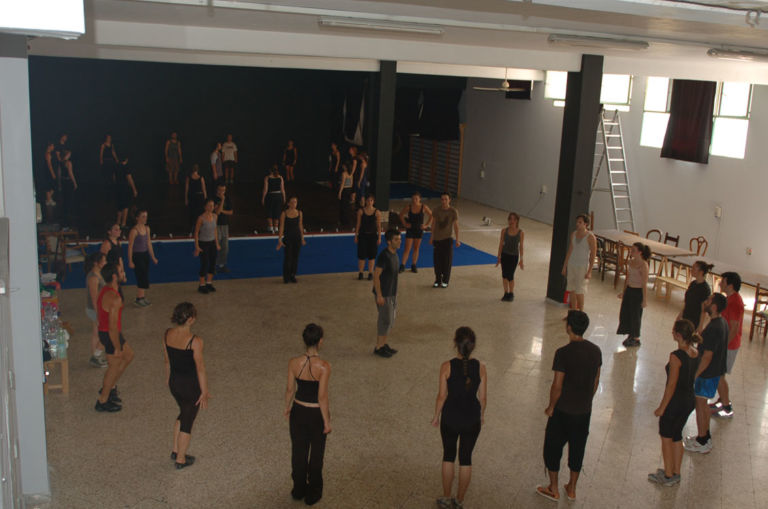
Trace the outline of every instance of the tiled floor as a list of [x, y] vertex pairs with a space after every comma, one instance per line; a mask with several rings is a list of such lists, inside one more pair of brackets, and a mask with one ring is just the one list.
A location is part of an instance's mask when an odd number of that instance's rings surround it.
[[[332, 363], [331, 406], [333, 430], [326, 447], [324, 508], [429, 508], [440, 493], [441, 442], [438, 431], [430, 426], [440, 362], [452, 356], [452, 332], [460, 325], [472, 326], [478, 335], [477, 357], [488, 364], [489, 396], [486, 421], [473, 456], [473, 477], [466, 501], [466, 508], [555, 507], [534, 493], [536, 484], [546, 481], [541, 453], [553, 353], [568, 340], [563, 330], [564, 307], [544, 300], [551, 227], [523, 219], [526, 236], [525, 271], [519, 271], [514, 303], [501, 303], [500, 270], [491, 266], [455, 267], [449, 290], [434, 290], [430, 270], [401, 275], [397, 320], [389, 342], [401, 351], [389, 361], [372, 356], [376, 316], [369, 282], [358, 282], [353, 274], [302, 276], [298, 285], [283, 285], [277, 278], [220, 282], [216, 295], [197, 295], [192, 273], [188, 284], [155, 285], [149, 292], [154, 305], [145, 309], [126, 307], [123, 329], [137, 356], [119, 385], [125, 409], [111, 416], [92, 410], [103, 371], [87, 366], [88, 324], [83, 312], [84, 290], [70, 290], [64, 294], [63, 312], [76, 329], [70, 348], [71, 395], [49, 394], [46, 399], [49, 458], [54, 507], [117, 507], [156, 508], [171, 507], [286, 508], [303, 506], [290, 499], [289, 435], [282, 411], [287, 359], [303, 352], [300, 334], [306, 322], [319, 322], [326, 330], [326, 347], [322, 354]], [[620, 303], [610, 282], [594, 279], [587, 295], [586, 309], [592, 321], [587, 336], [602, 348], [604, 362], [601, 384], [594, 401], [592, 426], [576, 503], [559, 502], [572, 507], [705, 507], [767, 508], [768, 504], [768, 407], [766, 395], [766, 352], [762, 342], [744, 343], [730, 381], [736, 414], [731, 421], [713, 421], [714, 450], [708, 455], [685, 454], [681, 485], [663, 489], [646, 481], [646, 474], [662, 465], [654, 410], [662, 397], [665, 363], [673, 345], [669, 330], [682, 301], [678, 290], [669, 304], [651, 297], [645, 314], [641, 349], [626, 351], [615, 334]], [[177, 472], [170, 461], [171, 429], [177, 410], [165, 384], [161, 339], [173, 306], [184, 299], [194, 302], [200, 311], [196, 332], [204, 338], [212, 401], [195, 423], [191, 451], [199, 460], [192, 468]], [[460, 201], [462, 240], [494, 254], [506, 213]], [[495, 226], [481, 227], [481, 216], [492, 216]], [[685, 431], [694, 432], [695, 422], [691, 418]]]

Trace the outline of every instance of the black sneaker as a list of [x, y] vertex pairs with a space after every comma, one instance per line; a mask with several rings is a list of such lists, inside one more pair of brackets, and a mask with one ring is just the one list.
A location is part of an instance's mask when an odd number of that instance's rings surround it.
[[[116, 388], [116, 387], [112, 389], [111, 389], [108, 397], [108, 401], [118, 404], [122, 403], [122, 401]], [[101, 387], [98, 391], [99, 396], [100, 395], [102, 390]]]
[[294, 488], [291, 492], [291, 497], [295, 500], [300, 500], [304, 498], [305, 496], [305, 492], [303, 491], [298, 490]]
[[511, 302], [514, 300], [514, 294], [515, 293], [511, 292], [510, 291], [508, 301]]
[[374, 349], [373, 354], [384, 358], [388, 358], [392, 357], [393, 354], [389, 352], [388, 348], [382, 347], [380, 348], [376, 348]]
[[206, 285], [200, 285], [197, 291], [202, 294], [208, 294], [209, 292], [209, 291]]
[[230, 271], [230, 269], [226, 266], [220, 266], [222, 267], [217, 267], [217, 272], [224, 273], [229, 273]]
[[323, 496], [319, 495], [309, 495], [304, 498], [306, 506], [307, 505], [313, 505], [318, 502], [321, 498]]
[[358, 280], [364, 280], [364, 276], [363, 272], [359, 272], [358, 275]]
[[626, 347], [627, 346], [629, 346], [629, 343], [631, 339], [628, 335], [622, 342], [622, 345]]
[[417, 273], [418, 272], [417, 267], [415, 264], [412, 264], [411, 268], [411, 272], [413, 273]]
[[389, 353], [393, 355], [397, 353], [399, 351], [395, 349], [394, 349], [387, 344], [384, 344], [382, 348], [386, 349]]
[[[195, 461], [195, 457], [190, 455], [185, 455], [185, 459], [188, 463], [189, 461], [193, 462]], [[177, 458], [177, 454], [176, 452], [172, 452], [170, 456], [170, 457], [174, 462]]]
[[373, 274], [369, 272], [367, 277], [367, 281], [368, 279], [369, 281], [373, 280]]
[[502, 296], [501, 301], [509, 301], [509, 293], [504, 293], [503, 298]]
[[629, 347], [639, 347], [641, 344], [640, 340], [634, 338], [630, 338], [624, 345], [624, 346]]
[[206, 288], [209, 293], [217, 291], [216, 290], [216, 289], [212, 284], [208, 283], [207, 285], [206, 283]]
[[185, 461], [184, 463], [180, 463], [176, 462], [175, 464], [175, 468], [178, 469], [182, 469], [187, 467], [193, 465], [195, 461], [194, 457], [189, 456], [185, 456]]
[[405, 270], [405, 266], [404, 264], [400, 264], [398, 273], [403, 273]]
[[295, 277], [291, 277], [290, 280], [291, 283], [296, 283], [298, 282], [296, 278]]
[[97, 401], [95, 405], [95, 410], [101, 412], [109, 412], [111, 413], [120, 411], [122, 408], [121, 406], [115, 403], [108, 400], [104, 403]]

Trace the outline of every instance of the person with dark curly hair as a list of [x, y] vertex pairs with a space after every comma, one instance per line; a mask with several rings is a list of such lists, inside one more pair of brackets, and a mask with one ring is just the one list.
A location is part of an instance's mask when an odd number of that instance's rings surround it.
[[191, 438], [191, 428], [200, 408], [206, 409], [210, 396], [203, 355], [203, 339], [191, 332], [191, 327], [197, 320], [197, 311], [194, 305], [188, 302], [182, 302], [175, 306], [171, 319], [173, 327], [166, 330], [163, 340], [167, 384], [180, 409], [180, 413], [175, 421], [173, 431], [173, 447], [170, 458], [175, 461], [176, 470], [193, 465], [195, 457], [186, 454]]
[[293, 488], [291, 492], [292, 497], [297, 500], [304, 499], [306, 505], [312, 505], [322, 498], [323, 483], [322, 471], [326, 437], [331, 431], [331, 423], [329, 407], [329, 381], [331, 373], [331, 365], [319, 357], [319, 350], [323, 344], [324, 333], [322, 327], [311, 322], [305, 328], [302, 335], [306, 349], [305, 354], [293, 358], [289, 361], [284, 416], [289, 420], [292, 449], [292, 470]]

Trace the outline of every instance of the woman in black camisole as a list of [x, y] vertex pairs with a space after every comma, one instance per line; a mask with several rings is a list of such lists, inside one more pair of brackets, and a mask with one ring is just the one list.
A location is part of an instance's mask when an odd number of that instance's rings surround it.
[[276, 251], [285, 246], [285, 252], [283, 268], [283, 277], [284, 283], [297, 283], [296, 276], [298, 265], [299, 253], [302, 245], [306, 244], [304, 238], [303, 213], [297, 209], [298, 199], [295, 196], [288, 199], [287, 206], [285, 210], [281, 213], [279, 222], [278, 243]]
[[413, 249], [411, 265], [411, 271], [417, 273], [417, 265], [423, 232], [427, 225], [430, 224], [432, 217], [432, 212], [428, 206], [421, 201], [421, 194], [416, 190], [411, 197], [411, 202], [403, 208], [399, 216], [401, 221], [406, 229], [406, 236], [402, 261], [398, 271], [404, 272], [407, 261], [412, 249]]
[[173, 327], [167, 330], [163, 339], [167, 384], [181, 411], [174, 424], [173, 433], [173, 446], [171, 457], [178, 470], [194, 464], [195, 458], [186, 454], [191, 438], [191, 429], [199, 409], [206, 409], [209, 396], [207, 378], [203, 357], [203, 340], [191, 332], [191, 326], [196, 322], [197, 312], [193, 304], [184, 301], [175, 307], [172, 317]]
[[268, 229], [270, 233], [277, 233], [278, 229], [280, 215], [285, 201], [285, 187], [283, 177], [280, 175], [277, 163], [274, 163], [269, 174], [265, 176], [262, 197], [262, 206], [266, 208]]
[[331, 431], [328, 390], [331, 367], [329, 363], [319, 357], [319, 350], [323, 344], [323, 328], [311, 322], [304, 328], [303, 337], [306, 348], [305, 354], [289, 360], [284, 416], [288, 419], [292, 446], [292, 470], [293, 488], [291, 492], [292, 497], [297, 500], [303, 499], [307, 505], [312, 505], [321, 499], [323, 487], [322, 470], [326, 437]]
[[286, 170], [286, 177], [289, 182], [295, 180], [294, 170], [297, 162], [298, 151], [294, 144], [293, 140], [289, 140], [283, 154], [283, 164]]
[[[470, 357], [477, 341], [472, 329], [468, 327], [461, 327], [456, 330], [454, 341], [458, 356], [441, 364], [439, 379], [439, 388], [432, 425], [440, 428], [444, 451], [442, 469], [443, 496], [437, 499], [438, 508], [463, 508], [463, 502], [471, 477], [471, 456], [482, 426], [486, 404], [486, 368], [484, 363]], [[458, 440], [459, 480], [456, 498], [451, 497]]]

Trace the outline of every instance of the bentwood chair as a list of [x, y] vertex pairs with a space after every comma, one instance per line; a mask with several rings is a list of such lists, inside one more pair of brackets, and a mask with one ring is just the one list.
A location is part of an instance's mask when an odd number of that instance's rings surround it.
[[659, 242], [663, 241], [662, 240], [662, 232], [658, 229], [652, 229], [647, 232], [646, 237], [647, 239], [652, 240]]
[[701, 256], [705, 256], [708, 248], [708, 242], [705, 237], [701, 236], [690, 238], [689, 244], [689, 248], [691, 251], [695, 251], [696, 255]]

